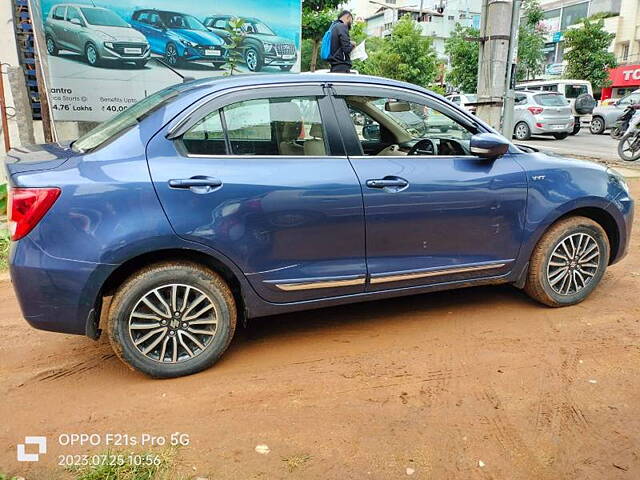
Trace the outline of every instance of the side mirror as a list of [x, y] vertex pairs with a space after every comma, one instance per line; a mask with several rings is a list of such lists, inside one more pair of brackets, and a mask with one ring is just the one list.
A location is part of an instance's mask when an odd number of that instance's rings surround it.
[[82, 21], [78, 18], [72, 18], [70, 21], [70, 23], [78, 26], [83, 26], [83, 25]]
[[363, 127], [362, 132], [363, 137], [367, 140], [380, 140], [380, 126], [377, 124], [370, 124]]
[[480, 133], [472, 136], [470, 142], [470, 150], [471, 154], [486, 159], [495, 159], [507, 153], [510, 145], [507, 139], [496, 134], [490, 133]]

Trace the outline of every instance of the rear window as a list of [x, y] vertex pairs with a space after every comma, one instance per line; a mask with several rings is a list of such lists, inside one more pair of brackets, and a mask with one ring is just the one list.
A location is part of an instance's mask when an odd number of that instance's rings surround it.
[[588, 89], [587, 85], [582, 84], [574, 85], [567, 84], [565, 87], [565, 94], [566, 98], [574, 99], [583, 94], [588, 94]]
[[538, 94], [533, 96], [537, 104], [544, 106], [566, 106], [568, 103], [566, 99], [562, 95], [550, 94]]

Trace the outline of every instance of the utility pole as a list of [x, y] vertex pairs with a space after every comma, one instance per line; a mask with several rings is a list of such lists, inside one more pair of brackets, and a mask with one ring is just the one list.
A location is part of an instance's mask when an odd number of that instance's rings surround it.
[[508, 138], [512, 137], [514, 129], [513, 120], [514, 116], [515, 94], [515, 88], [517, 61], [518, 42], [519, 36], [520, 11], [522, 0], [513, 0], [511, 23], [511, 38], [507, 66], [507, 72], [505, 84], [505, 97], [502, 126], [502, 134]]
[[507, 68], [511, 39], [511, 20], [514, 0], [484, 0], [481, 30], [478, 81], [478, 98], [477, 115], [497, 130], [501, 130], [501, 118], [504, 104], [505, 90], [505, 80], [507, 76]]

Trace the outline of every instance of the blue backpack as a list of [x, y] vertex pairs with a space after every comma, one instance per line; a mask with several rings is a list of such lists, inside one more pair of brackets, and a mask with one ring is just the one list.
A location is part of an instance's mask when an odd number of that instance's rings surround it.
[[337, 22], [333, 22], [330, 27], [325, 33], [322, 39], [321, 47], [320, 52], [321, 59], [325, 60], [329, 60], [331, 56], [331, 45], [332, 31]]

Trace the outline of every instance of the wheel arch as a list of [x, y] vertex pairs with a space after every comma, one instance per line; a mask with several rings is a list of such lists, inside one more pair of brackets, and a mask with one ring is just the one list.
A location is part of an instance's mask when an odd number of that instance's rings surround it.
[[197, 250], [183, 249], [165, 249], [142, 253], [127, 260], [110, 273], [104, 282], [97, 298], [94, 311], [99, 313], [94, 319], [96, 331], [106, 317], [111, 302], [111, 298], [119, 286], [128, 278], [140, 269], [153, 264], [171, 261], [178, 261], [191, 262], [208, 268], [222, 277], [228, 285], [232, 292], [236, 302], [239, 319], [246, 320], [242, 283], [237, 273], [224, 262], [213, 256]]

